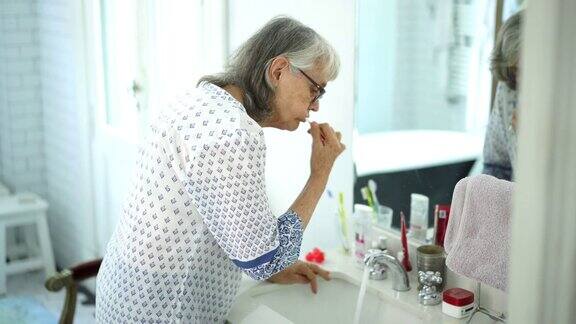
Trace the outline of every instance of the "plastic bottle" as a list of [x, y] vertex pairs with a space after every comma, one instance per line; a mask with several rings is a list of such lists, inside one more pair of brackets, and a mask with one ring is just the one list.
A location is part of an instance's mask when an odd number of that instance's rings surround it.
[[386, 251], [387, 249], [387, 238], [384, 236], [379, 236], [377, 239], [377, 240], [372, 241], [372, 249], [378, 249], [376, 250]]
[[413, 193], [411, 196], [411, 202], [410, 225], [410, 236], [414, 238], [422, 241], [426, 241], [426, 235], [428, 227], [428, 211], [429, 201], [428, 197], [420, 194]]
[[450, 205], [436, 205], [434, 212], [434, 218], [435, 220], [434, 225], [435, 229], [434, 236], [434, 244], [444, 247], [444, 239], [446, 232], [447, 227], [450, 214]]
[[364, 258], [367, 251], [370, 247], [369, 243], [370, 241], [370, 232], [372, 221], [373, 213], [373, 209], [366, 205], [358, 204], [354, 204], [354, 215], [352, 219], [354, 240], [354, 256], [356, 260], [359, 265], [363, 266]]

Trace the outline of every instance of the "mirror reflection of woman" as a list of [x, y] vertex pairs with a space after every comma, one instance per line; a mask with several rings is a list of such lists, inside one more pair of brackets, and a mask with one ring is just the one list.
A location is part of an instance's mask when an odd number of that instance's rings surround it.
[[488, 174], [504, 180], [512, 180], [514, 175], [514, 166], [516, 162], [516, 152], [517, 148], [516, 133], [518, 97], [517, 87], [518, 89], [520, 51], [521, 45], [521, 27], [523, 10], [507, 19], [498, 32], [496, 43], [491, 56], [491, 70], [494, 78], [498, 81], [496, 94], [487, 129], [483, 153], [484, 161], [484, 174]]

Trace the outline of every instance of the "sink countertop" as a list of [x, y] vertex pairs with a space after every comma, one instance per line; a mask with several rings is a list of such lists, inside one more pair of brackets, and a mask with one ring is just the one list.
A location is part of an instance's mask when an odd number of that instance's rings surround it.
[[[409, 312], [415, 314], [424, 319], [424, 323], [453, 324], [461, 324], [466, 323], [467, 318], [457, 319], [449, 316], [442, 313], [442, 308], [441, 304], [433, 306], [422, 306], [418, 301], [417, 279], [416, 279], [414, 270], [409, 273], [410, 285], [410, 290], [406, 292], [400, 292], [392, 290], [392, 280], [389, 273], [389, 278], [381, 281], [369, 280], [368, 288], [377, 293], [382, 300], [395, 304]], [[261, 289], [268, 286], [272, 287], [277, 285], [267, 282], [260, 282], [243, 275], [243, 277], [237, 297], [228, 319], [233, 323], [239, 323], [257, 309], [259, 305], [254, 303], [249, 296], [251, 289], [256, 288]], [[357, 265], [355, 261], [351, 256], [335, 251], [328, 251], [326, 254], [326, 260], [321, 266], [327, 270], [336, 273], [340, 277], [344, 277], [350, 282], [360, 286], [363, 273], [363, 269]], [[493, 322], [489, 317], [483, 314], [475, 314], [472, 324], [488, 324]], [[386, 319], [382, 318], [384, 324]], [[324, 280], [320, 278], [317, 280]]]

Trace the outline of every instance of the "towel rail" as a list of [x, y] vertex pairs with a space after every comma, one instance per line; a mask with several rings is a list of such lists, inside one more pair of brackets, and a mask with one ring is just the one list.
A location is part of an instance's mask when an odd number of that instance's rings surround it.
[[465, 323], [470, 324], [473, 318], [476, 313], [481, 313], [485, 314], [495, 321], [506, 323], [506, 321], [505, 314], [499, 314], [484, 307], [480, 306], [481, 304], [481, 283], [477, 281], [476, 291], [475, 293], [478, 297], [477, 302], [467, 322]]

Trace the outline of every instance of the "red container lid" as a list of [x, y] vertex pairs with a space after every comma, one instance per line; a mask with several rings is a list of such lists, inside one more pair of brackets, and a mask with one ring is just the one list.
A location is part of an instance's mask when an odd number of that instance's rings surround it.
[[443, 292], [443, 301], [449, 304], [456, 306], [465, 306], [470, 304], [474, 302], [474, 294], [467, 290], [460, 288], [452, 288]]

